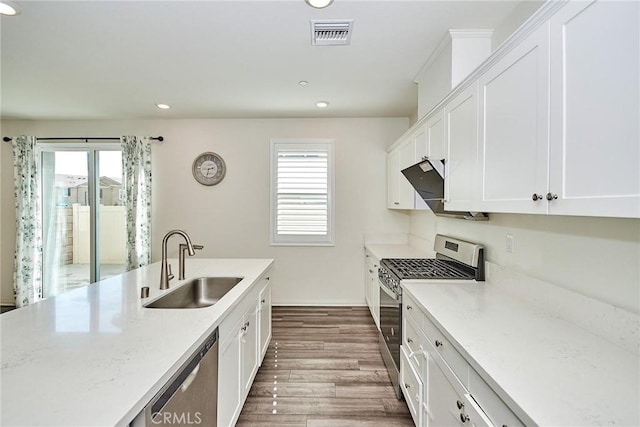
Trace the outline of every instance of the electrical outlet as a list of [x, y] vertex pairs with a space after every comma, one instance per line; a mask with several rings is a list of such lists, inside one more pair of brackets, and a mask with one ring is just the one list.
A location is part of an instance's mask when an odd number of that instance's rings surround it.
[[514, 253], [515, 251], [515, 240], [513, 235], [511, 234], [506, 234], [506, 251], [509, 253]]

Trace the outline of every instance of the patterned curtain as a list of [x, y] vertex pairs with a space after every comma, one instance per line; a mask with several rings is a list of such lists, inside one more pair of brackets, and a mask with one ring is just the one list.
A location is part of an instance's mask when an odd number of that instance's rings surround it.
[[131, 270], [149, 264], [151, 256], [150, 238], [151, 216], [151, 143], [149, 137], [124, 136], [121, 138], [123, 173], [123, 185], [126, 214], [127, 244], [127, 269]]
[[14, 292], [17, 307], [22, 307], [41, 300], [43, 295], [42, 278], [42, 215], [40, 208], [40, 172], [39, 168], [40, 152], [36, 146], [36, 138], [32, 136], [20, 136], [13, 139], [14, 175], [16, 215], [16, 241], [14, 269]]

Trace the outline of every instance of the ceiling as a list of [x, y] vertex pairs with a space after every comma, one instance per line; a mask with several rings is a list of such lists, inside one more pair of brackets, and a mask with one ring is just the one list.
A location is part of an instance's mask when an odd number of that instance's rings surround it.
[[[121, 1], [14, 1], [22, 13], [18, 17], [1, 17], [1, 118], [45, 119], [235, 118], [276, 117], [409, 117], [417, 108], [417, 89], [413, 79], [450, 28], [495, 28], [514, 10], [517, 1], [401, 1], [335, 0], [329, 8], [318, 10], [307, 6], [303, 0]], [[311, 46], [310, 19], [344, 19], [355, 20], [350, 46]], [[314, 104], [320, 100], [329, 101], [329, 108], [319, 110]], [[154, 103], [167, 103], [173, 107], [163, 112]], [[304, 87], [297, 84], [301, 79], [310, 82]]]

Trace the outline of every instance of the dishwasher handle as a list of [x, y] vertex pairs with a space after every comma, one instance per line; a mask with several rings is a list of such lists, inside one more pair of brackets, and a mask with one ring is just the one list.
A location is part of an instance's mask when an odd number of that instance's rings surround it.
[[200, 368], [200, 363], [198, 363], [191, 373], [190, 373], [184, 381], [181, 386], [181, 392], [185, 392], [193, 382], [197, 376]]

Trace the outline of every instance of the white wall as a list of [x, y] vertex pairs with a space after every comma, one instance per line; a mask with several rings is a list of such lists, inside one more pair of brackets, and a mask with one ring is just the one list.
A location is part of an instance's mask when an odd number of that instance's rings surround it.
[[[4, 135], [30, 134], [42, 136], [117, 136], [122, 134], [163, 135], [166, 142], [153, 145], [153, 188], [152, 225], [153, 261], [160, 259], [160, 242], [166, 231], [175, 228], [185, 229], [196, 243], [205, 245], [205, 250], [196, 253], [198, 257], [275, 258], [273, 299], [275, 304], [364, 304], [362, 256], [364, 232], [407, 232], [410, 216], [386, 210], [386, 176], [385, 171], [386, 147], [408, 128], [408, 119], [376, 119], [279, 119], [245, 120], [49, 121], [6, 121], [3, 125]], [[336, 184], [336, 234], [334, 247], [269, 247], [269, 145], [271, 137], [292, 138], [335, 138]], [[227, 175], [220, 185], [205, 188], [195, 182], [191, 174], [191, 165], [196, 155], [205, 151], [215, 151], [223, 157], [227, 165]], [[12, 182], [4, 176], [8, 143], [4, 144], [2, 161], [3, 177], [2, 216], [14, 217]], [[3, 302], [12, 286], [5, 269], [13, 263], [12, 255], [2, 252], [3, 271], [2, 288]], [[178, 239], [170, 241], [170, 256], [177, 256]], [[3, 229], [3, 236], [15, 234], [14, 230]]]
[[[547, 216], [541, 215], [491, 214], [489, 222], [475, 222], [438, 217], [429, 212], [414, 212], [411, 216], [411, 233], [432, 242], [436, 232], [484, 244], [488, 260], [506, 268], [617, 306], [640, 314], [640, 220], [634, 219]], [[515, 240], [515, 250], [512, 254], [506, 251], [506, 233], [512, 234]]]

